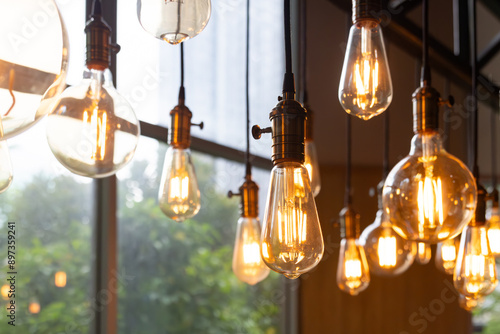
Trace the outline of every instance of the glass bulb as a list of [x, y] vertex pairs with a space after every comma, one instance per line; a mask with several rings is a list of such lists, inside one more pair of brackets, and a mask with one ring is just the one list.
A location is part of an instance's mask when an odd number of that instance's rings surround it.
[[459, 238], [458, 237], [446, 240], [437, 244], [437, 247], [435, 261], [436, 267], [443, 272], [447, 274], [452, 275], [454, 271], [459, 245]]
[[497, 284], [495, 259], [490, 250], [486, 226], [473, 226], [467, 225], [462, 233], [460, 246], [454, 273], [454, 284], [456, 289], [464, 296], [476, 299], [489, 294], [494, 290]]
[[84, 73], [84, 80], [78, 85], [67, 88], [58, 98], [53, 105], [53, 112], [48, 116], [47, 125], [47, 137], [50, 148], [59, 162], [72, 172], [79, 175], [96, 178], [110, 176], [126, 165], [132, 158], [138, 143], [139, 135], [139, 122], [133, 110], [126, 100], [117, 92], [112, 83], [111, 73], [108, 69], [104, 71], [87, 69]]
[[398, 275], [404, 272], [412, 265], [414, 258], [412, 242], [404, 239], [394, 231], [389, 221], [387, 220], [383, 211], [379, 210], [373, 223], [365, 228], [360, 238], [361, 242], [364, 246], [367, 261], [371, 273], [380, 276], [393, 276]]
[[487, 225], [489, 243], [492, 254], [497, 257], [500, 256], [500, 213], [498, 207], [492, 207], [487, 209], [486, 213]]
[[459, 298], [459, 306], [463, 309], [470, 312], [471, 311], [475, 309], [478, 305], [479, 304], [479, 300], [474, 298], [463, 296], [465, 295], [460, 295]]
[[385, 182], [383, 192], [383, 208], [389, 216], [394, 229], [406, 239], [433, 244], [456, 236], [471, 219], [475, 210], [477, 194], [475, 181], [472, 174], [460, 160], [446, 152], [443, 147], [440, 135], [435, 131], [429, 131], [415, 135], [412, 140], [410, 154], [398, 163], [390, 172]]
[[194, 166], [191, 160], [191, 153], [189, 149], [180, 149], [170, 146], [167, 151], [165, 157], [159, 193], [159, 204], [161, 209], [167, 216], [176, 221], [181, 222], [196, 215], [200, 209], [200, 193], [196, 176]]
[[343, 291], [352, 295], [356, 295], [366, 289], [369, 285], [370, 279], [369, 269], [364, 250], [357, 239], [349, 238], [347, 239], [342, 239], [339, 256], [339, 260], [337, 270], [337, 286]]
[[417, 245], [416, 260], [418, 264], [424, 265], [429, 263], [431, 259], [432, 255], [432, 253], [430, 245], [425, 243], [419, 242]]
[[321, 189], [321, 183], [319, 169], [319, 165], [316, 151], [316, 147], [314, 141], [306, 139], [305, 142], [305, 160], [304, 165], [308, 172], [311, 184], [311, 187], [314, 197], [318, 195]]
[[278, 273], [284, 274], [287, 278], [294, 279], [315, 267], [320, 261], [323, 255], [324, 245], [322, 233], [314, 199], [311, 189], [307, 170], [302, 164], [294, 162], [286, 162], [275, 165], [271, 173], [271, 180], [268, 195], [262, 237], [262, 257], [267, 266]]
[[393, 93], [391, 77], [384, 44], [383, 39], [382, 31], [378, 22], [374, 20], [362, 20], [352, 26], [350, 30], [339, 87], [338, 95], [340, 103], [346, 112], [362, 119], [367, 120], [382, 113], [387, 109], [391, 102]]
[[248, 284], [253, 285], [263, 280], [268, 276], [270, 271], [262, 259], [261, 254], [261, 228], [258, 218], [240, 217], [238, 224], [233, 255], [232, 266], [233, 272], [238, 278], [240, 280]]
[[156, 37], [174, 45], [186, 40], [194, 37], [204, 30], [211, 16], [211, 0], [138, 0], [138, 14], [139, 20], [143, 28], [149, 33]]

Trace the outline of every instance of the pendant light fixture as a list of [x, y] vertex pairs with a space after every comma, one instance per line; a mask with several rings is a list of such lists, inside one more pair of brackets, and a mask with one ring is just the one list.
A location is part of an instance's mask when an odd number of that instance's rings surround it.
[[283, 96], [279, 98], [279, 102], [270, 114], [271, 127], [263, 129], [255, 125], [252, 129], [252, 134], [255, 139], [259, 139], [262, 133], [272, 133], [273, 145], [272, 159], [274, 166], [271, 173], [271, 178], [264, 217], [264, 223], [262, 235], [262, 258], [269, 268], [291, 279], [297, 278], [302, 274], [309, 271], [319, 263], [323, 255], [324, 249], [324, 243], [320, 224], [307, 170], [304, 166], [304, 136], [307, 113], [301, 104], [295, 100], [295, 85], [292, 64], [290, 15], [290, 0], [284, 0], [286, 70], [283, 87]]
[[492, 186], [492, 190], [489, 194], [490, 200], [490, 205], [486, 212], [488, 238], [492, 254], [496, 257], [500, 257], [500, 220], [499, 197], [499, 193], [497, 189], [497, 182], [496, 153], [497, 155], [496, 146], [496, 128], [497, 120], [494, 112], [492, 110], [490, 122], [491, 130], [491, 164]]
[[439, 106], [446, 103], [452, 104], [453, 100], [444, 101], [440, 98], [440, 94], [431, 86], [431, 75], [428, 59], [428, 21], [427, 0], [423, 0], [423, 55], [420, 87], [413, 93], [414, 136], [412, 140], [410, 154], [398, 163], [390, 172], [385, 182], [383, 193], [383, 203], [384, 209], [389, 216], [395, 230], [402, 236], [410, 240], [429, 243], [435, 243], [457, 236], [472, 217], [476, 202], [477, 193], [473, 175], [463, 163], [444, 149], [441, 137], [438, 131], [438, 118]]
[[391, 77], [379, 18], [373, 14], [381, 11], [381, 0], [352, 0], [353, 12], [352, 20], [353, 24], [350, 30], [347, 44], [338, 93], [340, 103], [346, 112], [362, 119], [367, 120], [384, 112], [388, 107], [392, 100], [393, 91]]
[[356, 295], [363, 291], [368, 287], [370, 280], [369, 268], [364, 249], [359, 240], [360, 234], [360, 218], [359, 214], [355, 212], [352, 206], [351, 187], [351, 148], [352, 144], [351, 131], [351, 116], [346, 115], [347, 135], [346, 181], [344, 202], [345, 206], [340, 213], [341, 237], [341, 241], [337, 271], [337, 285], [343, 291], [352, 295]]
[[200, 209], [200, 193], [194, 166], [192, 162], [190, 149], [191, 139], [190, 130], [191, 126], [198, 126], [203, 130], [203, 122], [196, 124], [191, 123], [192, 113], [185, 104], [184, 73], [184, 45], [180, 44], [181, 73], [181, 82], [178, 101], [178, 105], [170, 112], [171, 119], [170, 138], [170, 144], [165, 156], [158, 198], [161, 210], [169, 217], [177, 222], [181, 222], [196, 215]]
[[207, 25], [211, 15], [211, 0], [137, 0], [137, 11], [139, 20], [142, 26], [148, 33], [171, 44], [177, 44], [194, 37], [198, 35]]
[[453, 279], [455, 288], [466, 297], [474, 299], [478, 299], [493, 292], [498, 283], [497, 276], [495, 258], [491, 252], [486, 227], [486, 204], [487, 196], [486, 191], [479, 181], [478, 150], [478, 116], [477, 93], [477, 42], [476, 9], [475, 0], [469, 0], [469, 21], [471, 25], [471, 41], [472, 93], [473, 101], [471, 115], [472, 122], [469, 133], [472, 133], [469, 139], [470, 151], [472, 154], [471, 164], [474, 171], [478, 193], [477, 204], [473, 218], [463, 230]]
[[457, 257], [460, 241], [460, 236], [443, 241], [437, 244], [437, 248], [435, 258], [435, 264], [438, 269], [443, 272], [449, 275], [453, 275]]
[[389, 171], [389, 109], [384, 114], [384, 143], [383, 166], [383, 178], [377, 187], [378, 193], [378, 209], [375, 220], [372, 224], [365, 228], [361, 236], [361, 242], [364, 246], [366, 256], [369, 267], [370, 273], [381, 276], [396, 276], [406, 271], [412, 264], [414, 260], [414, 253], [415, 243], [405, 239], [395, 232], [392, 225], [382, 207], [382, 190], [385, 179]]
[[232, 270], [238, 279], [248, 284], [253, 285], [263, 280], [268, 276], [270, 271], [262, 259], [261, 254], [261, 228], [258, 216], [258, 194], [259, 188], [257, 184], [252, 180], [250, 156], [250, 108], [249, 85], [249, 53], [250, 45], [249, 41], [250, 33], [250, 0], [247, 0], [246, 53], [246, 145], [245, 164], [246, 168], [245, 181], [239, 189], [239, 193], [235, 194], [230, 191], [227, 196], [231, 198], [236, 195], [241, 197], [240, 208], [240, 217], [238, 222], [232, 261]]
[[48, 116], [47, 125], [47, 135], [48, 143], [53, 153], [59, 162], [72, 172], [79, 175], [95, 178], [105, 177], [114, 174], [131, 160], [137, 146], [140, 133], [138, 120], [133, 110], [126, 100], [118, 93], [113, 85], [111, 73], [109, 69], [111, 58], [111, 52], [118, 52], [120, 47], [111, 43], [111, 30], [102, 17], [101, 0], [94, 0], [91, 19], [87, 22], [85, 30], [87, 37], [87, 55], [83, 81], [78, 85], [67, 88], [57, 99], [53, 105], [53, 112]]

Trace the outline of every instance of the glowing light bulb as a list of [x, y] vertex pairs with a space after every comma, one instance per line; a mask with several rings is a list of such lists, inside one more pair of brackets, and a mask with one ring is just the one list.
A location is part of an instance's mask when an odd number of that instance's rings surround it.
[[8, 294], [9, 296], [10, 286], [6, 284], [0, 288], [0, 293], [2, 297], [4, 300], [8, 300], [9, 299]]
[[319, 193], [321, 189], [321, 183], [319, 171], [319, 166], [315, 143], [313, 140], [309, 140], [305, 139], [305, 160], [304, 165], [308, 172], [311, 184], [311, 188], [314, 196], [316, 197]]
[[425, 243], [420, 242], [418, 243], [417, 244], [417, 249], [416, 260], [419, 264], [424, 265], [430, 262], [432, 255], [432, 253], [430, 245]]
[[171, 44], [177, 44], [183, 41], [194, 37], [200, 33], [207, 25], [211, 15], [211, 0], [138, 0], [138, 15], [140, 23], [145, 30], [157, 38], [164, 40]]
[[28, 309], [31, 314], [38, 314], [40, 312], [41, 308], [41, 307], [38, 301], [34, 300], [32, 300], [29, 304]]
[[413, 246], [413, 242], [406, 240], [395, 232], [383, 211], [379, 210], [373, 223], [365, 228], [360, 238], [361, 242], [364, 246], [366, 257], [370, 272], [376, 275], [385, 276], [393, 276], [401, 274], [409, 268], [414, 261]]
[[170, 146], [167, 151], [165, 157], [159, 193], [159, 204], [162, 211], [169, 217], [179, 222], [181, 222], [196, 215], [200, 209], [200, 193], [194, 167], [191, 160], [191, 153], [189, 149], [174, 148]]
[[288, 278], [294, 279], [315, 267], [321, 260], [324, 249], [324, 244], [320, 225], [307, 171], [302, 164], [294, 162], [278, 163], [271, 172], [271, 179], [264, 218], [264, 225], [262, 235], [262, 258], [269, 268], [284, 275]]
[[67, 276], [66, 272], [62, 271], [58, 271], [60, 272], [56, 272], [54, 278], [55, 286], [58, 287], [65, 287], [67, 283]]
[[366, 289], [369, 285], [370, 279], [369, 269], [364, 250], [357, 239], [347, 238], [349, 239], [343, 239], [342, 238], [337, 271], [337, 286], [343, 291], [352, 295], [356, 295]]
[[387, 109], [391, 102], [393, 93], [391, 77], [385, 50], [381, 28], [377, 21], [369, 19], [356, 22], [350, 30], [340, 82], [338, 94], [339, 100], [345, 111], [362, 119], [367, 120], [382, 113]]
[[490, 293], [494, 290], [497, 284], [495, 258], [491, 253], [486, 228], [483, 224], [476, 225], [468, 224], [462, 233], [460, 246], [453, 278], [455, 287], [460, 293], [466, 297], [477, 299]]
[[233, 255], [232, 268], [235, 275], [242, 281], [248, 284], [253, 285], [263, 280], [268, 276], [270, 271], [262, 259], [261, 254], [261, 228], [258, 218], [241, 217], [238, 222], [235, 244]]
[[479, 304], [479, 300], [475, 298], [467, 297], [463, 295], [460, 295], [459, 298], [459, 306], [463, 309], [470, 312], [471, 311], [475, 309], [478, 305]]
[[488, 236], [491, 253], [496, 257], [500, 256], [500, 214], [498, 206], [494, 206], [487, 209], [486, 213], [487, 225]]
[[383, 206], [396, 232], [407, 239], [431, 244], [455, 237], [472, 218], [476, 204], [477, 192], [473, 176], [463, 163], [443, 149], [441, 138], [437, 131], [418, 132], [412, 139], [410, 154], [396, 165], [389, 174], [384, 185], [383, 196]]
[[435, 260], [436, 267], [440, 270], [447, 274], [452, 275], [455, 267], [458, 252], [459, 242], [458, 236], [457, 238], [449, 239], [444, 241], [437, 244], [437, 248]]

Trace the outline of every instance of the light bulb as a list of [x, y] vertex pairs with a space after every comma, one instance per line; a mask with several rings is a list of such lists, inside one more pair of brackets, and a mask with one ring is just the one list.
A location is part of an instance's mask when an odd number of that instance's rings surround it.
[[157, 38], [164, 40], [171, 44], [177, 44], [183, 41], [194, 37], [200, 33], [206, 26], [211, 16], [211, 0], [138, 0], [138, 15], [140, 23], [145, 30]]
[[84, 73], [84, 78], [81, 84], [67, 88], [58, 98], [54, 105], [52, 113], [48, 116], [47, 125], [47, 137], [50, 148], [59, 162], [72, 172], [79, 175], [96, 178], [110, 176], [126, 165], [132, 158], [138, 143], [139, 135], [139, 123], [133, 110], [126, 100], [117, 92], [112, 83], [111, 73], [109, 70], [87, 69]]
[[382, 276], [393, 276], [398, 275], [406, 271], [412, 264], [414, 260], [413, 247], [413, 242], [404, 239], [393, 230], [392, 226], [385, 216], [383, 211], [379, 210], [373, 223], [365, 228], [360, 238], [363, 245], [369, 267], [371, 273]]
[[416, 134], [412, 140], [410, 154], [398, 163], [391, 171], [386, 179], [383, 191], [383, 208], [389, 216], [394, 229], [403, 237], [410, 240], [429, 243], [436, 243], [456, 236], [472, 218], [476, 204], [477, 191], [473, 176], [466, 166], [458, 159], [446, 152], [443, 147], [441, 138], [437, 131], [427, 130]]
[[476, 225], [470, 224], [463, 229], [454, 275], [454, 284], [456, 289], [464, 296], [477, 299], [490, 293], [495, 289], [497, 283], [495, 259], [490, 250], [486, 227], [481, 224]]
[[487, 209], [486, 213], [487, 225], [488, 236], [491, 253], [496, 257], [500, 256], [500, 214], [498, 206], [494, 206]]
[[337, 270], [337, 286], [343, 291], [352, 295], [356, 295], [366, 289], [369, 285], [370, 279], [369, 269], [364, 250], [357, 239], [348, 238], [343, 240], [342, 238], [339, 256], [339, 260]]
[[447, 274], [452, 275], [454, 271], [459, 245], [459, 238], [458, 237], [446, 240], [437, 244], [437, 247], [435, 261], [436, 267], [443, 272]]
[[324, 245], [321, 229], [307, 171], [302, 164], [295, 162], [286, 162], [276, 164], [271, 173], [271, 180], [269, 188], [262, 235], [262, 258], [269, 268], [284, 275], [288, 278], [294, 279], [315, 267], [320, 261], [323, 255]]
[[270, 271], [262, 259], [261, 254], [261, 228], [258, 218], [246, 217], [239, 217], [237, 229], [232, 264], [232, 270], [238, 279], [248, 284], [253, 285], [263, 280], [268, 276]]
[[311, 184], [311, 188], [314, 196], [316, 197], [319, 193], [321, 189], [321, 183], [319, 171], [319, 166], [318, 159], [316, 151], [316, 147], [314, 141], [306, 139], [305, 142], [305, 158], [304, 165], [308, 172]]
[[339, 101], [346, 112], [362, 119], [367, 120], [382, 113], [387, 109], [391, 102], [393, 93], [391, 77], [389, 68], [381, 29], [378, 21], [371, 19], [357, 21], [351, 28], [348, 40], [340, 82], [338, 93]]
[[479, 300], [475, 298], [467, 297], [463, 295], [460, 295], [459, 298], [459, 306], [463, 309], [470, 312], [471, 311], [475, 309], [478, 305], [479, 304]]
[[194, 167], [192, 162], [190, 149], [175, 148], [170, 146], [167, 151], [165, 157], [159, 193], [159, 204], [161, 209], [167, 216], [176, 221], [181, 222], [196, 215], [200, 209], [200, 193]]
[[418, 242], [416, 248], [417, 248], [416, 253], [416, 260], [418, 264], [424, 265], [429, 263], [431, 259], [432, 255], [432, 253], [430, 245], [422, 242]]
[[65, 287], [67, 283], [67, 276], [66, 272], [62, 271], [60, 271], [55, 273], [54, 278], [55, 286], [58, 287]]

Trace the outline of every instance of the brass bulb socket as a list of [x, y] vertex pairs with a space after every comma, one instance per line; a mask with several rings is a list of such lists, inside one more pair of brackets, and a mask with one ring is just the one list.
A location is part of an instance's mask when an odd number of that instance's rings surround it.
[[109, 68], [111, 61], [111, 29], [105, 21], [99, 16], [92, 16], [90, 20], [86, 24], [85, 30], [86, 36], [86, 66], [91, 69], [103, 70]]
[[380, 22], [379, 16], [378, 16], [381, 9], [381, 0], [352, 0], [352, 19], [353, 25], [360, 21], [365, 20], [372, 20]]
[[241, 196], [240, 209], [240, 213], [241, 217], [248, 218], [254, 218], [258, 217], [258, 194], [259, 188], [257, 184], [251, 179], [251, 176], [247, 176], [245, 181], [239, 189]]
[[486, 224], [486, 208], [487, 194], [486, 190], [476, 179], [477, 191], [477, 203], [475, 212], [473, 217], [470, 223], [469, 222], [469, 226], [476, 227], [485, 226]]
[[171, 118], [170, 139], [170, 145], [177, 149], [186, 149], [190, 147], [191, 139], [190, 133], [192, 113], [185, 105], [181, 103], [174, 108], [170, 113]]
[[419, 133], [437, 130], [439, 125], [439, 115], [440, 95], [437, 90], [430, 86], [418, 87], [412, 96], [413, 106], [413, 127], [414, 133]]
[[340, 215], [340, 219], [341, 239], [359, 239], [360, 235], [360, 215], [356, 212], [354, 210], [350, 204], [341, 210]]

